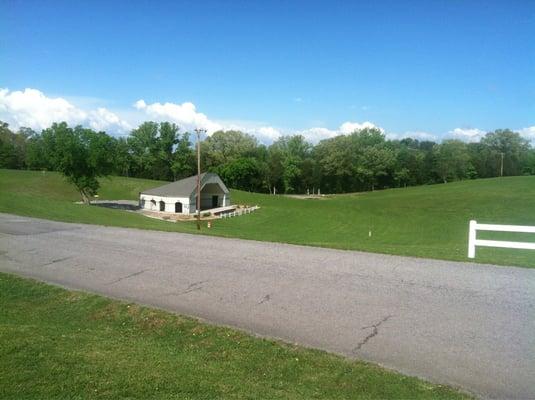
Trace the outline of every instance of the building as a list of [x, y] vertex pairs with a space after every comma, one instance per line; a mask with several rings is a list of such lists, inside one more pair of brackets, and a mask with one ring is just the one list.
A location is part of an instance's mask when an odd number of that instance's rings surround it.
[[[197, 182], [197, 174], [190, 177], [177, 181], [152, 189], [140, 193], [139, 202], [141, 209], [171, 213], [190, 214], [196, 214]], [[201, 199], [201, 210], [230, 206], [230, 192], [218, 175], [213, 173], [204, 173], [200, 175]]]

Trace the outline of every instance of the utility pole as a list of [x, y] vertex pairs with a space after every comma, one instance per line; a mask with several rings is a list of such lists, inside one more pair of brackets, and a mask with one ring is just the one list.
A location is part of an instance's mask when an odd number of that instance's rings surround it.
[[500, 177], [503, 177], [503, 173], [504, 161], [504, 152], [501, 152], [501, 162], [500, 173]]
[[201, 172], [200, 165], [200, 139], [201, 133], [206, 133], [206, 129], [198, 128], [196, 128], [195, 131], [197, 135], [197, 199], [196, 203], [197, 211], [197, 229], [199, 230], [201, 229], [200, 216], [201, 201], [200, 194], [200, 176]]

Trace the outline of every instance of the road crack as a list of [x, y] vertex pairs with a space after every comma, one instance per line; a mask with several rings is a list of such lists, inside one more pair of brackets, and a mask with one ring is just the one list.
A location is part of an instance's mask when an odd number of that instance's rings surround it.
[[266, 302], [270, 301], [271, 297], [270, 294], [267, 294], [256, 304], [260, 305]]
[[42, 265], [42, 267], [43, 267], [57, 263], [67, 260], [72, 258], [72, 256], [67, 256], [69, 257], [58, 258], [60, 259], [54, 259], [51, 261]]
[[171, 295], [179, 296], [185, 294], [191, 293], [192, 292], [202, 290], [203, 288], [202, 284], [203, 284], [210, 281], [208, 280], [202, 280], [204, 281], [199, 281], [191, 283], [185, 290], [179, 291], [170, 292], [165, 294], [166, 296]]
[[121, 277], [115, 280], [108, 283], [108, 285], [116, 284], [117, 283], [124, 280], [141, 274], [149, 270], [142, 270], [137, 272], [136, 272], [123, 277]]
[[355, 353], [361, 349], [369, 340], [376, 336], [379, 332], [379, 327], [385, 322], [389, 320], [392, 316], [393, 315], [388, 315], [382, 319], [378, 322], [369, 326], [362, 327], [361, 330], [370, 329], [372, 329], [371, 333], [367, 335], [364, 339], [357, 344], [357, 346], [353, 349], [353, 353]]

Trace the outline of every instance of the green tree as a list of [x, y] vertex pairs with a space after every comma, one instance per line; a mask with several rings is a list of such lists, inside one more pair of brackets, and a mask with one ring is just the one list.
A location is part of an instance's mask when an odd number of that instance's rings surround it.
[[535, 175], [535, 149], [530, 149], [526, 157], [526, 159], [524, 167], [523, 174], [534, 175]]
[[25, 168], [26, 164], [25, 158], [27, 145], [30, 138], [34, 133], [30, 128], [21, 128], [16, 132], [11, 131], [8, 124], [0, 120], [0, 168], [5, 168], [18, 169]]
[[459, 140], [446, 140], [439, 144], [435, 145], [433, 150], [434, 160], [434, 170], [435, 172], [442, 182], [446, 183], [449, 181], [463, 179], [468, 177], [469, 173], [473, 168], [470, 162], [470, 156], [468, 150], [467, 144]]
[[176, 180], [184, 178], [196, 174], [196, 156], [189, 138], [190, 136], [188, 132], [184, 132], [178, 139], [176, 147], [174, 152], [171, 166], [171, 170], [173, 174], [173, 179]]
[[225, 164], [220, 168], [218, 169], [218, 173], [226, 184], [233, 188], [238, 189], [251, 191], [256, 190], [262, 186], [262, 182], [261, 169], [258, 162], [253, 158], [239, 158]]
[[158, 135], [156, 139], [155, 153], [153, 170], [152, 171], [152, 176], [154, 179], [165, 180], [172, 180], [174, 176], [172, 169], [174, 150], [179, 140], [179, 130], [178, 125], [167, 122], [163, 122], [159, 124], [158, 131]]
[[503, 160], [503, 176], [518, 175], [522, 172], [523, 164], [525, 162], [530, 146], [528, 141], [520, 136], [519, 134], [508, 129], [498, 129], [493, 132], [489, 132], [482, 138], [481, 143], [489, 148], [491, 152], [491, 157], [494, 158], [496, 169], [496, 176], [502, 175], [502, 158]]
[[281, 149], [277, 146], [269, 146], [267, 150], [267, 159], [266, 163], [267, 165], [265, 173], [265, 179], [269, 192], [275, 194], [283, 186], [282, 182], [282, 178], [284, 170], [283, 165], [283, 155]]
[[390, 173], [395, 164], [396, 155], [394, 150], [387, 145], [384, 134], [378, 128], [367, 128], [352, 133], [349, 137], [349, 146], [351, 150], [351, 163], [354, 175], [362, 185], [361, 188], [374, 190], [378, 187], [381, 178], [387, 177]]
[[394, 168], [394, 182], [399, 186], [416, 185], [426, 183], [428, 180], [425, 165], [425, 160], [426, 156], [425, 151], [420, 148], [420, 142], [415, 139], [407, 138], [400, 141], [392, 141], [388, 144], [394, 151], [396, 155], [396, 164]]
[[201, 152], [202, 164], [206, 169], [211, 170], [217, 167], [233, 161], [239, 158], [253, 156], [258, 145], [257, 139], [249, 134], [234, 130], [220, 131], [215, 132], [201, 143]]
[[28, 169], [33, 170], [53, 170], [54, 168], [50, 164], [46, 156], [44, 146], [44, 142], [41, 135], [35, 135], [29, 138], [26, 150], [25, 159], [25, 163]]
[[153, 175], [157, 161], [158, 145], [158, 133], [159, 125], [155, 122], [144, 122], [137, 128], [132, 131], [127, 141], [131, 151], [133, 164], [132, 167], [135, 176], [145, 178], [154, 178]]
[[2, 121], [0, 121], [0, 168], [16, 168], [17, 161], [15, 155], [15, 151], [13, 143], [14, 139], [14, 134], [9, 128], [9, 124]]
[[315, 146], [313, 154], [319, 169], [320, 181], [321, 185], [325, 191], [335, 193], [352, 191], [357, 189], [354, 171], [355, 156], [351, 144], [351, 137], [341, 135], [330, 139], [323, 140]]
[[306, 189], [306, 183], [303, 176], [304, 161], [311, 157], [312, 146], [308, 143], [302, 135], [295, 135], [293, 136], [283, 136], [273, 143], [269, 148], [272, 153], [277, 153], [280, 158], [280, 165], [282, 169], [281, 179], [283, 187], [285, 193], [303, 193]]
[[467, 147], [471, 162], [475, 171], [476, 175], [481, 178], [485, 178], [497, 176], [496, 161], [496, 154], [489, 146], [479, 142], [475, 142], [473, 143], [469, 143]]
[[380, 178], [388, 175], [395, 162], [395, 153], [390, 149], [380, 145], [372, 145], [374, 146], [369, 146], [364, 149], [356, 167], [356, 174], [364, 183], [370, 187], [372, 191], [377, 187]]
[[126, 138], [122, 137], [115, 140], [114, 163], [114, 172], [120, 175], [124, 176], [129, 177], [132, 166], [133, 161], [130, 147]]
[[103, 132], [98, 132], [78, 126], [73, 129], [63, 122], [55, 123], [49, 128], [43, 131], [42, 135], [44, 140], [47, 154], [52, 163], [77, 189], [86, 204], [90, 202], [90, 196], [95, 195], [99, 187], [98, 177], [106, 176], [113, 171], [113, 158], [114, 144], [112, 138]]

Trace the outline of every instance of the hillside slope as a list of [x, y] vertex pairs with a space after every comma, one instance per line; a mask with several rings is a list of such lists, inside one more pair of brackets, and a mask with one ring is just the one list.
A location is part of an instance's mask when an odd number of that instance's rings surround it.
[[[529, 176], [466, 181], [437, 185], [326, 197], [320, 200], [309, 200], [232, 191], [233, 203], [259, 204], [262, 208], [257, 213], [237, 218], [215, 221], [211, 230], [203, 228], [202, 233], [214, 235], [386, 253], [412, 256], [467, 261], [466, 254], [468, 221], [473, 218], [481, 222], [528, 225], [535, 225], [535, 177]], [[0, 170], [0, 212], [39, 217], [64, 221], [196, 233], [194, 223], [173, 224], [148, 218], [128, 212], [73, 204], [80, 199], [76, 192], [58, 173]], [[139, 191], [158, 185], [162, 182], [120, 177], [102, 179], [102, 188], [99, 194], [101, 199], [136, 199]], [[535, 267], [535, 252], [524, 250], [492, 249], [478, 248], [476, 261], [500, 264]], [[533, 235], [487, 233], [484, 237], [505, 238], [534, 241]]]

